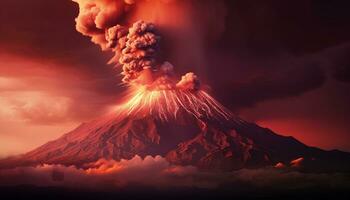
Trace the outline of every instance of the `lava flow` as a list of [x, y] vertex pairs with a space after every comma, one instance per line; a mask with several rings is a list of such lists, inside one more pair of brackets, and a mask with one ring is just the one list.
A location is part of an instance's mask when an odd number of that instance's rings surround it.
[[136, 91], [132, 98], [128, 102], [121, 106], [121, 110], [125, 109], [129, 115], [136, 115], [142, 113], [149, 114], [153, 116], [158, 116], [159, 119], [167, 121], [170, 119], [175, 119], [179, 117], [178, 113], [184, 111], [195, 116], [198, 120], [204, 117], [209, 118], [215, 118], [221, 120], [225, 119], [227, 120], [231, 118], [231, 113], [208, 94], [204, 91], [196, 91], [196, 92], [177, 90], [179, 89], [163, 90], [148, 90], [144, 88], [140, 88], [140, 89]]

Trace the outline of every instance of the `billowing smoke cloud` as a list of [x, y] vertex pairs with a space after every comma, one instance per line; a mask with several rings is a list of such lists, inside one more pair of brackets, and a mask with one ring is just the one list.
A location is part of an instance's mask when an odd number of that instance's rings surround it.
[[75, 0], [79, 5], [80, 9], [78, 17], [76, 19], [76, 29], [83, 34], [87, 36], [90, 36], [93, 42], [100, 45], [103, 50], [110, 49], [116, 53], [116, 56], [109, 62], [112, 63], [121, 64], [123, 67], [124, 82], [129, 82], [138, 78], [140, 72], [145, 69], [153, 69], [155, 60], [153, 59], [155, 52], [155, 48], [160, 38], [154, 34], [155, 29], [153, 24], [147, 23], [140, 21], [136, 22], [130, 29], [119, 24], [122, 20], [123, 15], [127, 12], [129, 5], [134, 3], [134, 1], [107, 0], [99, 1], [95, 0], [91, 1], [81, 0]]
[[[76, 29], [82, 34], [90, 37], [93, 42], [100, 45], [103, 50], [110, 50], [115, 52], [115, 56], [111, 59], [109, 63], [113, 63], [118, 66], [122, 66], [124, 78], [122, 82], [129, 83], [136, 83], [144, 85], [158, 84], [157, 88], [173, 88], [186, 89], [199, 90], [199, 79], [192, 73], [186, 74], [183, 78], [175, 87], [175, 83], [171, 87], [165, 86], [172, 84], [169, 75], [174, 73], [163, 73], [162, 67], [168, 63], [162, 58], [160, 51], [160, 35], [158, 30], [156, 30], [155, 24], [141, 21], [144, 18], [151, 21], [158, 21], [157, 26], [161, 27], [164, 22], [159, 22], [155, 16], [145, 15], [145, 9], [149, 9], [152, 4], [158, 9], [162, 9], [163, 5], [174, 1], [167, 1], [157, 0], [151, 1], [138, 0], [140, 1], [104, 0], [100, 1], [94, 0], [89, 1], [85, 0], [72, 0], [79, 4], [79, 14], [76, 20]], [[179, 24], [187, 27], [183, 20], [179, 19]], [[150, 14], [156, 11], [154, 8], [149, 10]], [[164, 84], [159, 87], [159, 83]], [[132, 24], [135, 20], [137, 18], [136, 22]], [[172, 22], [165, 22], [167, 24]]]
[[4, 170], [0, 170], [0, 185], [8, 185], [29, 184], [39, 186], [61, 186], [73, 188], [90, 188], [95, 190], [104, 189], [114, 189], [128, 187], [133, 184], [166, 189], [166, 188], [181, 187], [215, 189], [227, 185], [231, 188], [234, 186], [239, 190], [244, 186], [247, 191], [253, 188], [285, 189], [300, 189], [321, 187], [326, 187], [349, 188], [350, 179], [342, 174], [306, 174], [295, 171], [277, 169], [273, 168], [249, 169], [244, 169], [232, 172], [206, 172], [200, 171], [191, 166], [180, 166], [172, 165], [164, 158], [160, 156], [153, 157], [147, 156], [143, 159], [136, 155], [133, 159], [117, 161], [100, 159], [98, 162], [87, 164], [83, 170], [72, 166], [68, 167], [60, 165], [42, 165], [35, 167], [21, 167], [13, 169]]
[[102, 49], [106, 49], [107, 42], [105, 38], [105, 29], [110, 27], [118, 21], [119, 21], [123, 14], [125, 9], [126, 3], [121, 0], [72, 0], [79, 4], [79, 15], [76, 19], [76, 29], [81, 33], [87, 36], [91, 37], [93, 42], [100, 45]]
[[191, 72], [186, 74], [181, 78], [181, 80], [175, 85], [179, 88], [181, 88], [187, 90], [198, 90], [200, 86], [200, 82], [198, 78], [194, 73]]
[[123, 65], [123, 75], [125, 76], [123, 80], [125, 82], [129, 82], [132, 80], [137, 79], [140, 74], [143, 70], [160, 71], [157, 69], [155, 57], [159, 39], [160, 41], [160, 37], [156, 35], [155, 25], [141, 21], [137, 21], [129, 30], [128, 35], [124, 38], [118, 40], [126, 41], [125, 45], [120, 47], [121, 51], [121, 55], [119, 61], [119, 63]]

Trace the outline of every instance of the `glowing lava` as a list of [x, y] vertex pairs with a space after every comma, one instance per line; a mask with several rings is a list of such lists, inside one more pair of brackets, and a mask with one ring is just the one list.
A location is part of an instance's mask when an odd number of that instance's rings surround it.
[[212, 97], [204, 91], [200, 90], [196, 91], [193, 91], [177, 89], [150, 90], [145, 87], [141, 87], [133, 93], [131, 99], [120, 107], [122, 112], [127, 112], [128, 115], [147, 115], [158, 116], [158, 118], [162, 120], [167, 121], [171, 119], [177, 119], [180, 112], [186, 112], [192, 115], [198, 119], [205, 118], [225, 119], [227, 120], [232, 118], [232, 114]]

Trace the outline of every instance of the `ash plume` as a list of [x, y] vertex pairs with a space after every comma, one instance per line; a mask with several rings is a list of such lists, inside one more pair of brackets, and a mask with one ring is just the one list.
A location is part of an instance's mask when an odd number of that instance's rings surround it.
[[120, 46], [121, 54], [119, 59], [119, 63], [123, 65], [123, 74], [124, 76], [123, 81], [126, 82], [137, 79], [141, 72], [144, 70], [158, 71], [155, 58], [160, 37], [156, 33], [155, 27], [153, 24], [142, 21], [138, 21], [129, 29], [129, 33], [127, 34], [126, 39], [122, 37], [118, 40], [126, 41], [124, 46]]
[[[134, 1], [119, 1], [105, 0], [101, 1], [93, 0], [89, 1], [85, 0], [73, 0], [78, 3], [80, 8], [78, 17], [76, 19], [76, 29], [84, 35], [89, 36], [93, 42], [100, 45], [103, 50], [108, 50], [114, 52], [114, 57], [108, 62], [122, 68], [123, 82], [130, 87], [129, 97], [126, 102], [118, 106], [117, 112], [122, 116], [141, 116], [147, 113], [163, 121], [175, 120], [183, 117], [182, 115], [186, 113], [198, 119], [209, 118], [217, 120], [227, 120], [231, 119], [238, 121], [228, 110], [207, 93], [201, 89], [201, 83], [197, 75], [192, 72], [189, 72], [177, 79], [174, 67], [167, 59], [166, 54], [172, 49], [164, 48], [163, 43], [170, 42], [162, 36], [169, 34], [180, 36], [184, 34], [186, 39], [194, 42], [194, 46], [198, 47], [197, 34], [193, 37], [192, 33], [197, 33], [198, 30], [194, 31], [196, 24], [192, 22], [190, 15], [186, 15], [182, 9], [188, 9], [188, 2], [184, 1], [168, 1], [158, 0], [148, 1], [144, 0]], [[162, 13], [158, 18], [151, 15], [156, 15], [164, 9], [171, 12]], [[191, 50], [184, 46], [181, 55]], [[176, 23], [169, 21], [172, 17], [178, 17]], [[169, 26], [173, 28], [164, 31]], [[159, 18], [164, 19], [166, 21], [159, 20]], [[191, 7], [189, 12], [193, 12]]]
[[85, 36], [89, 36], [93, 42], [100, 45], [103, 50], [106, 50], [107, 40], [106, 42], [105, 33], [106, 29], [115, 25], [117, 21], [120, 21], [125, 11], [127, 5], [124, 1], [116, 0], [72, 0], [79, 4], [79, 14], [76, 20], [76, 29]]
[[[128, 23], [133, 11], [138, 7], [136, 5], [145, 1], [138, 1], [104, 0], [100, 1], [94, 0], [89, 1], [85, 0], [72, 0], [79, 4], [79, 14], [76, 20], [76, 30], [83, 34], [90, 37], [93, 42], [101, 46], [102, 50], [112, 50], [116, 55], [108, 62], [122, 67], [123, 82], [130, 84], [150, 85], [154, 89], [171, 89], [198, 90], [200, 85], [197, 76], [191, 72], [182, 77], [182, 80], [176, 84], [173, 79], [173, 68], [171, 64], [164, 60], [160, 59], [160, 42], [161, 38], [155, 24], [139, 20], [131, 25]], [[156, 1], [163, 3], [163, 1]]]

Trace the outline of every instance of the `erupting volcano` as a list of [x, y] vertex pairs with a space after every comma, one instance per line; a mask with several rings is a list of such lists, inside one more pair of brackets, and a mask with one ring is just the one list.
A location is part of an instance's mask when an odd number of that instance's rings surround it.
[[[88, 36], [104, 50], [110, 49], [116, 55], [109, 61], [122, 68], [123, 82], [129, 89], [126, 101], [117, 106], [114, 112], [98, 119], [82, 124], [74, 130], [53, 141], [49, 142], [38, 148], [23, 155], [1, 161], [0, 166], [5, 167], [47, 164], [53, 164], [74, 165], [80, 167], [103, 158], [116, 160], [130, 159], [137, 155], [142, 157], [159, 155], [167, 159], [170, 163], [180, 165], [192, 165], [204, 170], [234, 170], [244, 168], [255, 168], [267, 166], [286, 167], [293, 167], [307, 171], [346, 171], [350, 169], [350, 154], [338, 151], [325, 151], [315, 148], [306, 146], [292, 137], [286, 137], [275, 134], [270, 130], [245, 121], [234, 115], [205, 91], [199, 79], [194, 73], [190, 72], [178, 78], [171, 63], [163, 59], [161, 51], [161, 31], [157, 30], [157, 25], [140, 20], [133, 23], [128, 28], [125, 15], [131, 12], [134, 1], [92, 1], [76, 0], [80, 7], [80, 14], [76, 20], [78, 31]], [[123, 20], [124, 26], [117, 23]]]
[[74, 165], [78, 167], [83, 167], [102, 158], [115, 160], [130, 159], [137, 155], [142, 157], [159, 155], [166, 158], [170, 163], [180, 165], [192, 165], [204, 170], [234, 170], [244, 168], [255, 168], [267, 166], [285, 167], [289, 166], [308, 171], [345, 171], [349, 169], [350, 154], [337, 151], [325, 151], [304, 145], [292, 137], [279, 136], [268, 129], [244, 121], [232, 114], [208, 94], [202, 90], [190, 91], [176, 89], [156, 90], [149, 90], [143, 87], [133, 93], [133, 97], [119, 107], [113, 113], [87, 123], [82, 124], [74, 130], [57, 139], [21, 156], [4, 160], [0, 163], [2, 167], [25, 166], [34, 166], [40, 164], [53, 164]]

